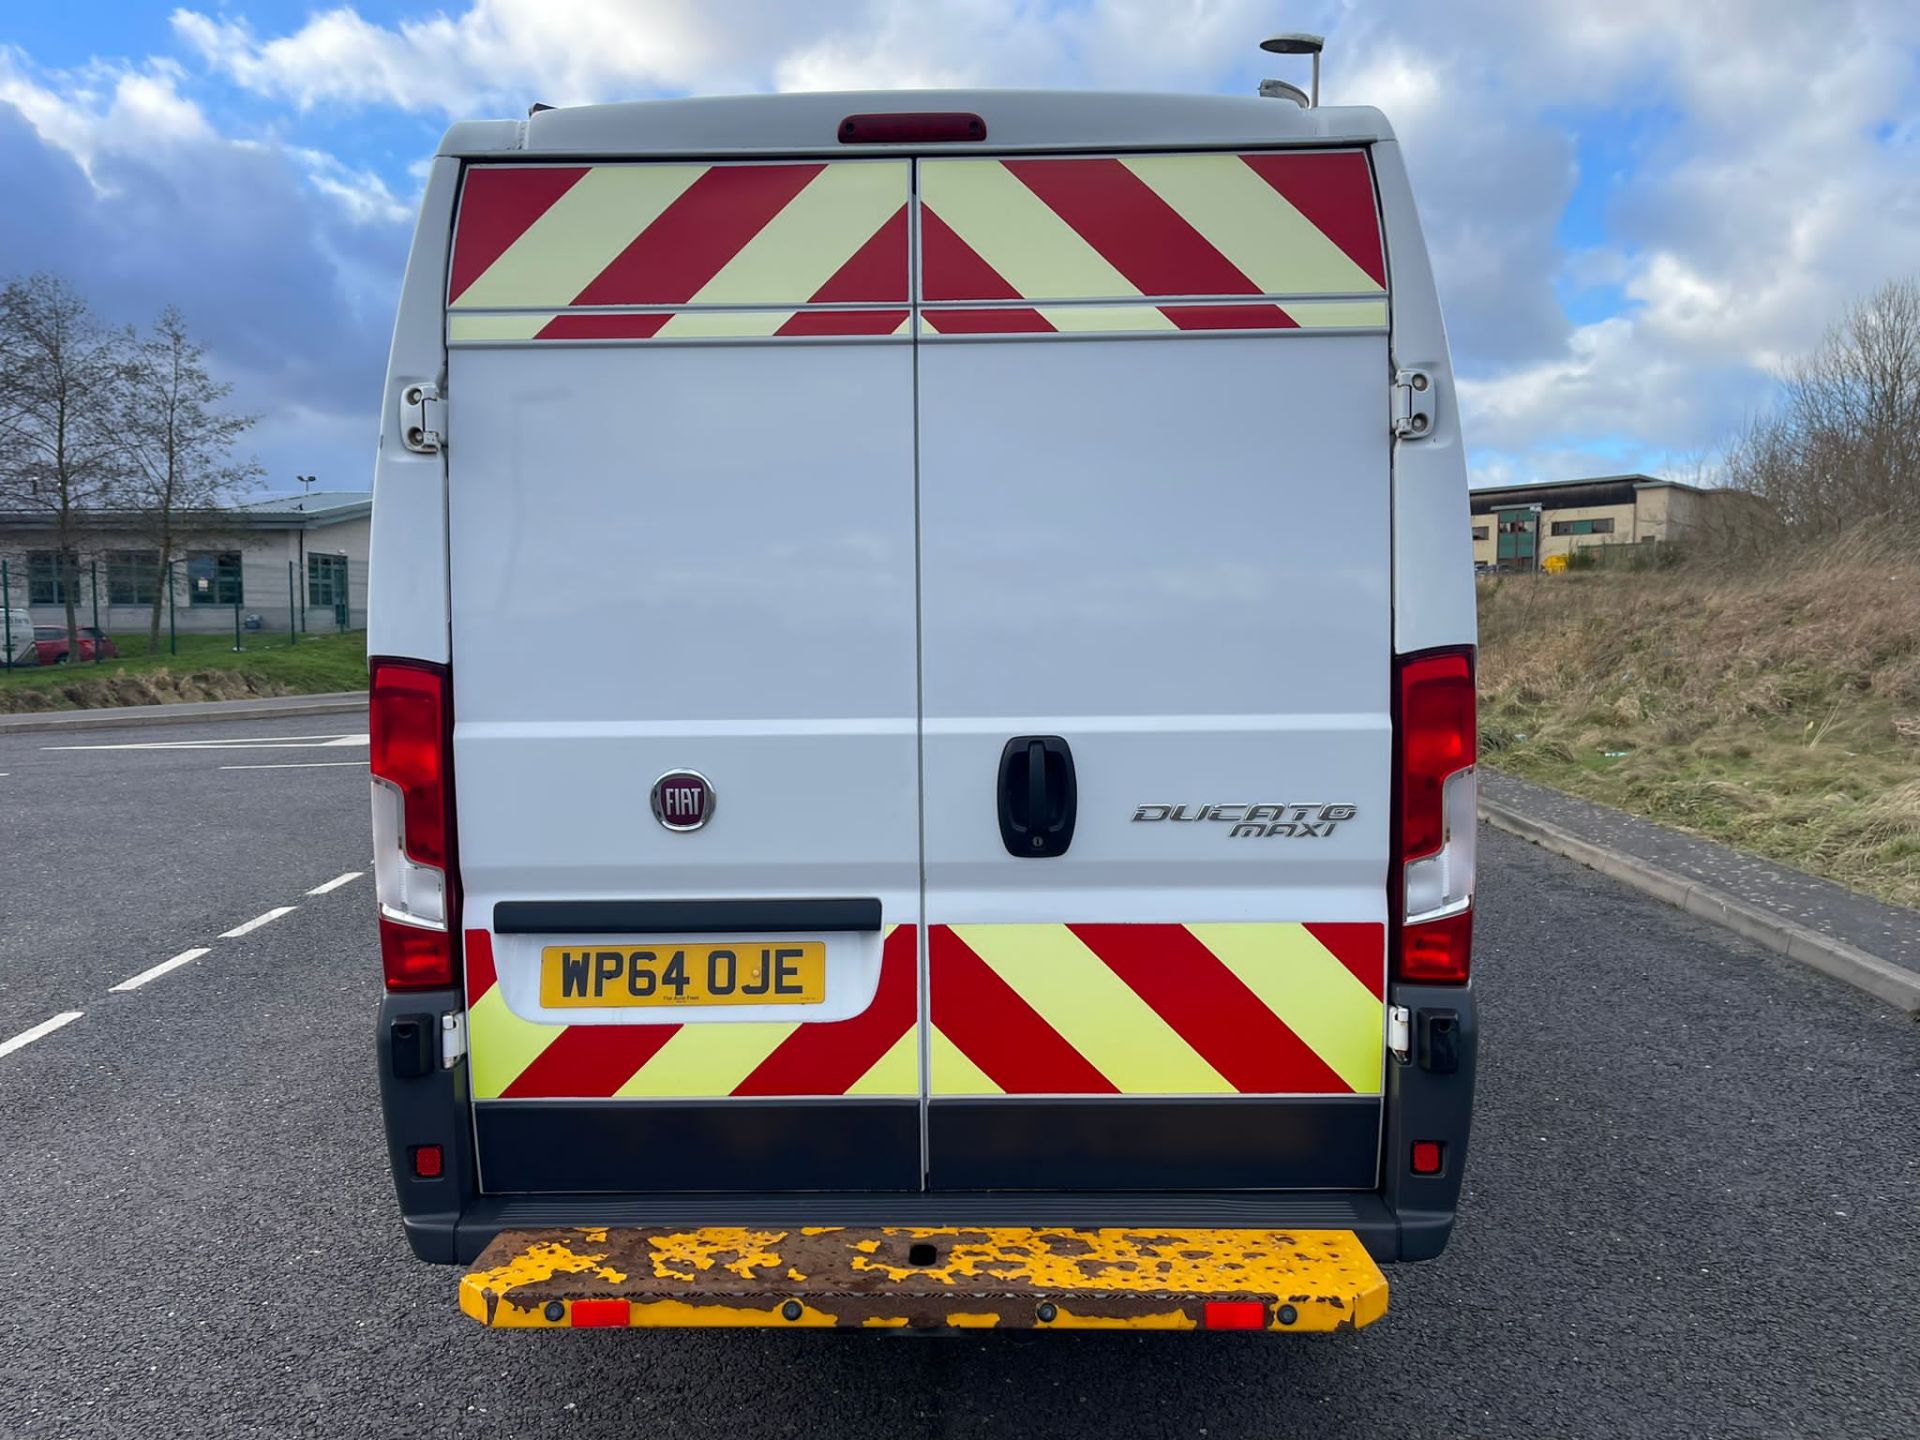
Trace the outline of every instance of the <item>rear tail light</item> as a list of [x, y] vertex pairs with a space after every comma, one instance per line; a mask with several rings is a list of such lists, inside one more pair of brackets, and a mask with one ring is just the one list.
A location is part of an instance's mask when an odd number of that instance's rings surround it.
[[1476, 717], [1472, 651], [1458, 650], [1408, 656], [1400, 660], [1396, 688], [1397, 811], [1398, 843], [1396, 882], [1401, 919], [1394, 974], [1403, 981], [1463, 984], [1469, 976], [1476, 823]]
[[454, 983], [455, 965], [452, 940], [457, 902], [451, 865], [450, 688], [446, 668], [425, 662], [378, 659], [371, 662], [370, 713], [374, 870], [383, 962], [387, 987], [392, 990], [447, 987]]
[[414, 1173], [417, 1177], [429, 1179], [440, 1178], [444, 1172], [444, 1152], [441, 1146], [431, 1144], [414, 1147], [412, 1153], [412, 1161]]
[[1413, 1174], [1427, 1176], [1439, 1175], [1443, 1162], [1443, 1148], [1439, 1142], [1429, 1141], [1415, 1141], [1411, 1147], [1410, 1166]]

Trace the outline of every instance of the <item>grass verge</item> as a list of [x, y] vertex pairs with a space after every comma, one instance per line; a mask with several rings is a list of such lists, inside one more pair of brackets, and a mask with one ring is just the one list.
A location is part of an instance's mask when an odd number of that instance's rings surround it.
[[113, 635], [122, 658], [93, 663], [0, 670], [0, 714], [360, 690], [367, 686], [365, 632], [311, 634], [290, 645], [287, 634], [246, 634], [243, 650], [235, 652], [231, 635], [183, 635], [178, 638], [178, 654], [171, 654], [163, 637], [157, 652], [149, 656], [146, 635]]
[[1491, 578], [1480, 581], [1481, 755], [1498, 768], [1820, 874], [1895, 903], [1920, 907], [1920, 563], [1914, 538], [1882, 534], [1778, 558], [1764, 566], [1697, 565], [1639, 573], [1599, 570], [1552, 576]]

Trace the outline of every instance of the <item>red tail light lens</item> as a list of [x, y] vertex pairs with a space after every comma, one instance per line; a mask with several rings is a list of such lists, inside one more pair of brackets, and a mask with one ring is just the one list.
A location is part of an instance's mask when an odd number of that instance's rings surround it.
[[1457, 652], [1412, 657], [1402, 663], [1399, 680], [1401, 771], [1400, 821], [1402, 862], [1437, 853], [1444, 842], [1442, 788], [1447, 777], [1474, 764], [1476, 727], [1474, 682], [1468, 654]]
[[1475, 764], [1477, 742], [1473, 656], [1469, 649], [1411, 655], [1400, 662], [1396, 690], [1397, 803], [1398, 846], [1393, 871], [1395, 909], [1400, 919], [1394, 973], [1400, 980], [1430, 983], [1464, 983], [1470, 975], [1471, 907], [1474, 880], [1476, 811]]
[[403, 794], [405, 852], [418, 863], [445, 868], [447, 852], [447, 677], [443, 669], [418, 662], [374, 661], [370, 685], [371, 773], [392, 783]]
[[388, 990], [416, 990], [450, 987], [454, 981], [452, 944], [447, 931], [388, 918], [382, 914], [378, 924], [385, 981]]
[[455, 981], [456, 967], [452, 938], [457, 929], [457, 897], [452, 876], [451, 735], [450, 684], [446, 668], [421, 661], [377, 659], [371, 663], [370, 720], [375, 877], [383, 967], [389, 990], [450, 987]]
[[1467, 909], [1455, 915], [1404, 925], [1400, 934], [1400, 952], [1396, 969], [1397, 978], [1410, 982], [1444, 984], [1464, 984], [1470, 977], [1472, 911]]

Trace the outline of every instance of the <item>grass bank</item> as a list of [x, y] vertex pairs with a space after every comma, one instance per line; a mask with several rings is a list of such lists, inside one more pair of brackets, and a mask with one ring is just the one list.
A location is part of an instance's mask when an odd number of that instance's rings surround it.
[[1636, 574], [1606, 570], [1480, 581], [1481, 744], [1484, 760], [1499, 768], [1821, 874], [1896, 903], [1920, 907], [1920, 558], [1920, 537], [1881, 535], [1739, 566], [1725, 561]]
[[0, 713], [11, 713], [361, 690], [367, 682], [364, 632], [309, 634], [293, 645], [286, 634], [248, 634], [243, 637], [244, 650], [234, 651], [232, 635], [181, 635], [173, 655], [164, 636], [156, 653], [149, 655], [146, 635], [113, 635], [122, 657], [104, 662], [0, 670]]

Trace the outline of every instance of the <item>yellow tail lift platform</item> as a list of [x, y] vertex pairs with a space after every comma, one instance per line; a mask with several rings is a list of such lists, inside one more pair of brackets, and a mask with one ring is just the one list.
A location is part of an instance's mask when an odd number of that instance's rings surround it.
[[488, 1246], [459, 1284], [462, 1311], [489, 1326], [523, 1328], [769, 1327], [792, 1328], [1251, 1330], [1278, 1332], [1327, 1332], [1369, 1325], [1387, 1310], [1387, 1282], [1352, 1232], [1220, 1229], [910, 1228], [605, 1228], [504, 1231]]

